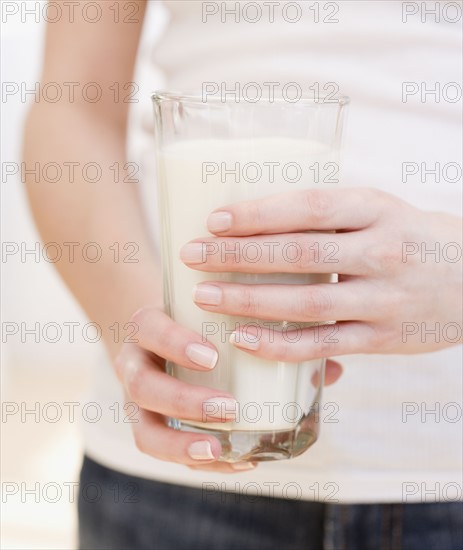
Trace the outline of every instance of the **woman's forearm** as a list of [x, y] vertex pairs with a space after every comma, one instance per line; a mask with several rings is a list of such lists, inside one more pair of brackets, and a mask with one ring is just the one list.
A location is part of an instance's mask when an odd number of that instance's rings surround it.
[[[32, 211], [44, 243], [57, 242], [62, 254], [55, 264], [60, 274], [91, 320], [100, 324], [110, 355], [117, 354], [120, 343], [115, 342], [114, 333], [109, 327], [120, 322], [122, 340], [124, 335], [123, 327], [135, 310], [148, 304], [160, 305], [162, 301], [160, 270], [151, 245], [138, 199], [137, 183], [125, 183], [122, 171], [118, 175], [114, 166], [123, 167], [125, 163], [125, 145], [124, 128], [104, 115], [98, 116], [96, 108], [79, 104], [58, 106], [41, 104], [31, 109], [26, 124], [23, 159], [27, 169], [39, 166], [38, 175], [26, 173], [26, 187]], [[63, 176], [55, 182], [55, 176], [47, 176], [46, 166], [52, 167], [54, 162]]]

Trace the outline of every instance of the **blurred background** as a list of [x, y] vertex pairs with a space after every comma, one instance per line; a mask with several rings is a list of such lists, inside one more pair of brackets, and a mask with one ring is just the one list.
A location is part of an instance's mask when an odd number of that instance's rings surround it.
[[[1, 237], [2, 241], [1, 286], [2, 301], [1, 314], [2, 337], [1, 356], [2, 391], [1, 444], [2, 514], [1, 547], [5, 549], [63, 549], [76, 547], [76, 533], [75, 486], [80, 466], [82, 453], [80, 433], [81, 424], [94, 413], [85, 408], [89, 401], [85, 397], [86, 389], [100, 352], [100, 344], [82, 336], [82, 329], [88, 321], [54, 270], [53, 265], [44, 259], [39, 237], [30, 214], [20, 175], [11, 173], [21, 162], [22, 129], [29, 104], [34, 100], [33, 94], [5, 94], [16, 85], [25, 90], [33, 90], [40, 78], [45, 26], [40, 10], [47, 1], [2, 1], [1, 63], [2, 67], [1, 140], [2, 173], [1, 192]], [[146, 109], [150, 102], [149, 94], [157, 86], [160, 76], [144, 70], [146, 55], [161, 32], [168, 16], [158, 1], [149, 4], [145, 27], [150, 29], [150, 35], [143, 34], [135, 80], [140, 87], [138, 104], [133, 104], [134, 111]], [[70, 322], [75, 326], [75, 340], [72, 344], [67, 333], [58, 334], [54, 327], [68, 327]], [[40, 331], [33, 333], [38, 322]], [[31, 250], [39, 253], [24, 254]]]

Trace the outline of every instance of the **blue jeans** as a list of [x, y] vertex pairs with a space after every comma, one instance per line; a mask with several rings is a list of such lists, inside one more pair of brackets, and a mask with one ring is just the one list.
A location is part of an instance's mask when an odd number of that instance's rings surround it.
[[138, 478], [109, 469], [85, 457], [81, 473], [79, 499], [79, 549], [85, 550], [337, 550], [461, 550], [463, 546], [463, 503], [447, 503], [351, 505], [323, 503], [263, 497], [244, 498], [240, 495], [215, 493], [204, 495], [201, 489], [192, 488]]

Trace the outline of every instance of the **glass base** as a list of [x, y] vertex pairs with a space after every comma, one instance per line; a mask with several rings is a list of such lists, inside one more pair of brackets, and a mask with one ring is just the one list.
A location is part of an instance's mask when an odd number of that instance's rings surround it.
[[180, 420], [169, 418], [169, 426], [175, 429], [188, 432], [206, 434], [216, 437], [222, 445], [222, 454], [218, 460], [231, 463], [241, 461], [258, 462], [289, 459], [298, 456], [307, 450], [318, 439], [319, 427], [318, 408], [314, 407], [292, 430], [270, 430], [262, 431], [206, 429]]

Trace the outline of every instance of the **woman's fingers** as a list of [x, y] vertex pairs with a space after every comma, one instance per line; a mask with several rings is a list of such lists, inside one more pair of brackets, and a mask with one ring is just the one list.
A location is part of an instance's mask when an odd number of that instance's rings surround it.
[[160, 358], [133, 344], [125, 344], [122, 351], [116, 361], [116, 372], [124, 387], [127, 399], [135, 402], [138, 406], [135, 419], [131, 418], [136, 446], [143, 452], [158, 459], [184, 464], [191, 467], [206, 468], [213, 471], [236, 473], [254, 468], [254, 465], [243, 462], [232, 464], [217, 462], [222, 452], [220, 441], [211, 435], [191, 433], [175, 430], [167, 426], [165, 415], [192, 421], [222, 422], [232, 420], [234, 415], [229, 412], [236, 410], [236, 402], [231, 396], [218, 390], [185, 384], [163, 372]]
[[230, 340], [236, 347], [253, 355], [274, 361], [297, 362], [332, 356], [360, 353], [374, 353], [377, 345], [375, 331], [368, 324], [359, 322], [341, 322], [334, 324], [328, 324], [302, 328], [296, 324], [291, 323], [287, 326], [287, 330], [279, 330], [251, 324], [245, 325], [231, 335]]
[[240, 236], [292, 232], [312, 230], [335, 230], [358, 229], [371, 225], [379, 216], [384, 202], [388, 200], [389, 195], [373, 189], [365, 188], [352, 188], [350, 189], [314, 189], [277, 194], [266, 198], [224, 206], [211, 213], [207, 221], [208, 229], [213, 234]]
[[166, 426], [164, 419], [161, 415], [140, 409], [138, 415], [139, 422], [133, 424], [135, 442], [140, 451], [155, 457], [161, 460], [195, 466], [214, 465], [216, 470], [221, 471], [237, 472], [250, 467], [243, 464], [222, 466], [221, 463], [213, 464], [221, 455], [221, 446], [219, 441], [215, 438], [206, 434], [199, 434], [177, 431]]
[[[318, 322], [334, 320], [369, 320], [374, 312], [377, 293], [369, 292], [369, 286], [363, 286], [361, 290], [356, 281], [346, 282], [339, 284], [286, 285], [282, 284], [254, 285], [228, 283], [209, 281], [195, 286], [193, 293], [193, 299], [199, 307], [208, 311], [236, 316], [251, 317], [258, 319], [278, 321], [282, 319], [297, 322]], [[360, 298], [359, 294], [360, 290], [364, 291]]]
[[[189, 385], [165, 373], [158, 365], [154, 364], [147, 355], [134, 350], [134, 354], [127, 355], [127, 359], [118, 359], [118, 368], [128, 399], [144, 409], [175, 418], [200, 422], [217, 423], [232, 422], [235, 418], [235, 414], [238, 410], [237, 403], [233, 396], [222, 391], [200, 386]], [[325, 383], [329, 385], [339, 378], [342, 372], [341, 365], [334, 363], [327, 366], [327, 373]]]
[[228, 422], [234, 420], [234, 413], [236, 409], [236, 402], [233, 396], [222, 391], [200, 386], [189, 385], [163, 372], [160, 366], [155, 364], [146, 353], [141, 353], [135, 348], [130, 352], [126, 351], [118, 360], [118, 366], [119, 376], [126, 390], [128, 398], [144, 409], [157, 412], [167, 416], [201, 422]]
[[137, 336], [139, 346], [181, 366], [196, 370], [211, 370], [216, 365], [218, 358], [218, 353], [213, 345], [203, 341], [200, 335], [179, 325], [158, 309], [153, 307], [146, 307], [133, 314], [132, 321], [138, 328]]
[[[193, 422], [231, 422], [237, 409], [235, 398], [229, 394], [206, 387], [189, 385], [166, 374], [163, 370], [163, 357], [188, 367], [198, 369], [198, 363], [192, 360], [188, 352], [188, 347], [191, 343], [202, 344], [198, 335], [193, 332], [179, 326], [163, 313], [154, 308], [145, 308], [134, 315], [133, 319], [139, 326], [139, 345], [125, 344], [116, 362], [116, 371], [128, 397], [138, 405], [137, 420], [132, 425], [137, 446], [143, 452], [159, 459], [184, 464], [194, 468], [206, 469], [219, 472], [240, 472], [252, 469], [254, 465], [246, 463], [228, 464], [217, 462], [222, 452], [220, 440], [208, 434], [179, 431], [166, 426], [166, 416]], [[326, 371], [326, 383], [331, 383], [340, 376], [341, 367], [333, 362], [329, 362]], [[260, 351], [268, 354], [269, 350], [264, 345]], [[207, 348], [217, 353], [211, 345]]]
[[363, 275], [365, 268], [361, 259], [367, 247], [364, 237], [353, 232], [336, 234], [324, 233], [290, 233], [274, 235], [261, 235], [243, 238], [231, 237], [198, 239], [185, 244], [180, 251], [180, 258], [189, 267], [196, 270], [211, 272], [276, 273], [306, 274], [341, 273], [348, 275]]

